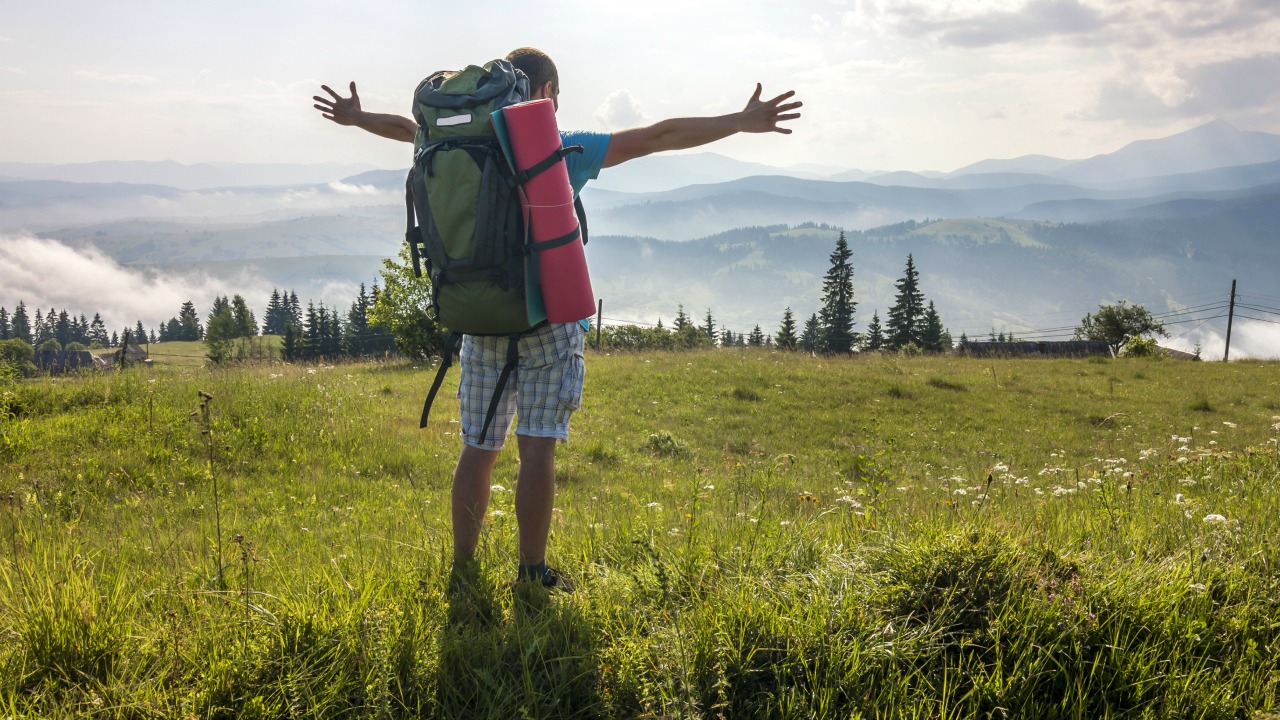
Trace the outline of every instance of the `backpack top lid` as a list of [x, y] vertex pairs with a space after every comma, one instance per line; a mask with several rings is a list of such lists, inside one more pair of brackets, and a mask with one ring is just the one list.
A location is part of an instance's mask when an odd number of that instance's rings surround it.
[[418, 143], [444, 137], [493, 135], [489, 117], [490, 113], [503, 107], [528, 100], [530, 91], [527, 77], [505, 60], [493, 60], [482, 66], [471, 65], [460, 71], [440, 71], [423, 80], [415, 92], [413, 114], [420, 128]]

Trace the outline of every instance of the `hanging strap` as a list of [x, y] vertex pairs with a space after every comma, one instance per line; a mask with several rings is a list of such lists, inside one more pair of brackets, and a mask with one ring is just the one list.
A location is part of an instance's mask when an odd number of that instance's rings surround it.
[[460, 333], [451, 333], [446, 341], [441, 364], [426, 399], [420, 421], [420, 429], [426, 427], [430, 409], [439, 390], [446, 374], [452, 364], [453, 358], [458, 351], [462, 337]]
[[525, 184], [531, 179], [541, 174], [563, 160], [568, 155], [572, 153], [581, 153], [585, 150], [580, 144], [557, 149], [541, 161], [526, 169], [516, 174], [516, 182], [521, 185]]
[[478, 443], [483, 443], [497, 411], [505, 387], [511, 375], [518, 366], [518, 344], [522, 333], [514, 333], [509, 336], [508, 344], [507, 359], [500, 375], [488, 408], [483, 426], [478, 439]]

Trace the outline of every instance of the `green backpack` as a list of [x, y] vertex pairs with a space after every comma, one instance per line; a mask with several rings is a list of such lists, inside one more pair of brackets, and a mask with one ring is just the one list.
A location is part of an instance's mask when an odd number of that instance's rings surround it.
[[[526, 301], [526, 282], [538, 280], [525, 277], [526, 257], [536, 257], [527, 234], [519, 198], [519, 186], [581, 147], [564, 148], [529, 170], [517, 174], [506, 157], [489, 115], [499, 109], [530, 99], [529, 79], [505, 60], [496, 60], [459, 71], [440, 71], [422, 80], [415, 92], [413, 115], [418, 124], [413, 165], [406, 179], [407, 238], [415, 273], [421, 278], [424, 268], [432, 286], [432, 311], [437, 321], [451, 331], [439, 372], [424, 405], [420, 427], [425, 427], [431, 405], [464, 335], [509, 335], [508, 361], [499, 380], [481, 436], [487, 432], [508, 376], [516, 368], [518, 337], [546, 323], [530, 323]], [[575, 202], [582, 238], [586, 243], [586, 223], [580, 202]]]

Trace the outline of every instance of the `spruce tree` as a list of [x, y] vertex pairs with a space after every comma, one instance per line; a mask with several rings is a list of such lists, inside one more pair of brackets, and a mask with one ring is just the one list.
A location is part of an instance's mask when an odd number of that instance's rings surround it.
[[674, 323], [674, 330], [677, 334], [684, 330], [692, 325], [691, 321], [683, 309], [683, 305], [681, 303], [678, 307], [678, 311]]
[[821, 329], [818, 316], [815, 312], [807, 321], [800, 337], [798, 341], [800, 349], [807, 352], [815, 352], [819, 346]]
[[852, 331], [856, 306], [852, 279], [853, 269], [849, 261], [852, 255], [842, 230], [835, 248], [830, 257], [831, 266], [824, 277], [822, 306], [820, 311], [821, 333], [819, 348], [825, 352], [848, 352], [852, 350], [854, 335]]
[[105, 346], [111, 341], [104, 323], [99, 313], [95, 313], [94, 317], [88, 328], [87, 339], [90, 344], [95, 343], [99, 343]]
[[372, 305], [372, 300], [367, 291], [365, 285], [361, 282], [358, 296], [351, 306], [347, 315], [346, 334], [348, 351], [355, 355], [363, 355], [372, 351], [369, 335], [371, 334], [367, 315], [369, 309]]
[[58, 340], [59, 344], [65, 347], [69, 343], [75, 341], [75, 337], [73, 335], [71, 318], [64, 308], [57, 316], [56, 320], [53, 324], [53, 338]]
[[912, 256], [909, 253], [904, 276], [895, 283], [898, 293], [888, 315], [886, 344], [889, 349], [896, 350], [910, 343], [921, 345], [919, 334], [920, 321], [924, 314], [924, 299], [919, 287], [919, 278]]
[[882, 349], [885, 343], [883, 331], [877, 310], [874, 312], [864, 337], [864, 341], [862, 346], [864, 350], [872, 351]]
[[796, 323], [791, 309], [789, 306], [784, 309], [784, 314], [781, 325], [775, 337], [776, 343], [779, 348], [787, 350], [794, 350], [797, 344], [796, 329]]
[[11, 330], [9, 314], [7, 310], [3, 307], [0, 307], [0, 340], [8, 340], [11, 336]]
[[231, 312], [233, 324], [235, 329], [236, 337], [255, 337], [258, 333], [258, 326], [254, 313], [247, 306], [247, 302], [243, 296], [236, 294], [231, 301]]
[[718, 336], [716, 330], [716, 326], [713, 318], [711, 309], [708, 308], [702, 329], [713, 345], [716, 344]]
[[138, 320], [135, 325], [134, 332], [130, 340], [136, 344], [142, 344], [147, 342], [148, 336], [140, 320]]
[[764, 343], [764, 335], [761, 328], [757, 323], [754, 327], [747, 339], [748, 346], [753, 347], [761, 347]]
[[37, 307], [32, 328], [32, 335], [31, 342], [33, 347], [37, 347], [45, 341], [51, 338], [48, 331], [41, 309]]
[[929, 301], [928, 306], [921, 323], [920, 334], [920, 346], [927, 352], [937, 353], [949, 348], [949, 342], [947, 347], [943, 348], [943, 336], [944, 330], [939, 316], [935, 308], [933, 301]]
[[10, 322], [12, 337], [26, 341], [29, 345], [33, 343], [32, 328], [27, 313], [25, 305], [23, 301], [19, 301], [13, 312]]
[[192, 301], [185, 301], [181, 307], [178, 319], [178, 326], [175, 340], [196, 341], [203, 338], [203, 327], [199, 320], [197, 312]]

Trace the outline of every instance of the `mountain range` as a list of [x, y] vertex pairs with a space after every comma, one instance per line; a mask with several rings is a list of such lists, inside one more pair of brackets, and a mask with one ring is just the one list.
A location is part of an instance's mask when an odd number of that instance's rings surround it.
[[[1082, 315], [1100, 303], [1123, 296], [1156, 303], [1157, 309], [1176, 309], [1187, 295], [1220, 290], [1237, 276], [1246, 287], [1271, 287], [1278, 252], [1273, 229], [1280, 225], [1280, 135], [1242, 131], [1218, 121], [1166, 138], [1136, 142], [1109, 154], [1074, 161], [1038, 155], [981, 161], [950, 172], [883, 172], [807, 166], [776, 168], [705, 153], [652, 156], [606, 170], [584, 193], [592, 240], [588, 250], [594, 284], [615, 315], [639, 321], [671, 316], [678, 302], [698, 311], [712, 306], [740, 329], [775, 324], [784, 306], [806, 315], [814, 309], [836, 227], [850, 233], [862, 308], [886, 308], [905, 254], [914, 253], [944, 318], [959, 327], [1036, 327], [1035, 312]], [[249, 266], [268, 280], [335, 303], [358, 282], [371, 282], [382, 258], [396, 253], [403, 235], [403, 171], [334, 166], [182, 166], [175, 163], [92, 163], [73, 166], [23, 166], [0, 163], [0, 232], [29, 232], [76, 247], [94, 246], [121, 264], [155, 273], [203, 272], [226, 279]]]

